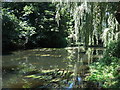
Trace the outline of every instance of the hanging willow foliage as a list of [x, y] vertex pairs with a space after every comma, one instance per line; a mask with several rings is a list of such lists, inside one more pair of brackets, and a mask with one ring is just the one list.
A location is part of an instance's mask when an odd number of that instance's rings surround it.
[[116, 33], [118, 33], [119, 30], [118, 23], [115, 18], [115, 16], [114, 14], [117, 9], [116, 5], [118, 5], [118, 3], [112, 2], [87, 2], [87, 0], [86, 0], [83, 2], [69, 2], [69, 0], [68, 0], [64, 2], [61, 0], [60, 0], [57, 2], [54, 0], [53, 1], [56, 5], [56, 20], [59, 27], [60, 16], [62, 11], [62, 15], [66, 14], [66, 12], [71, 14], [69, 14], [71, 18], [74, 22], [74, 25], [71, 30], [69, 34], [69, 36], [72, 36], [76, 43], [77, 44], [84, 44], [85, 46], [92, 45], [97, 45], [100, 43], [97, 41], [101, 40], [103, 41], [103, 45], [106, 46], [112, 40], [117, 40]]

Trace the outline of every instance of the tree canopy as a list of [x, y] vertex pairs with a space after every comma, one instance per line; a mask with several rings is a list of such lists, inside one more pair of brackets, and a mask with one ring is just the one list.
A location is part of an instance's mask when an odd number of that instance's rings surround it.
[[91, 46], [100, 45], [107, 46], [108, 43], [112, 40], [117, 40], [119, 36], [119, 25], [117, 20], [116, 19], [115, 14], [119, 7], [119, 3], [115, 2], [86, 2], [88, 1], [82, 2], [54, 2], [54, 0], [52, 4], [52, 2], [38, 2], [40, 3], [34, 2], [6, 2], [2, 3], [3, 8], [2, 9], [2, 14], [3, 18], [2, 19], [3, 23], [2, 21], [3, 32], [2, 30], [3, 36], [3, 48], [8, 47], [12, 45], [18, 47], [23, 47], [21, 46], [28, 47], [32, 47], [30, 48], [37, 47], [64, 47], [68, 46], [72, 44], [77, 45]]

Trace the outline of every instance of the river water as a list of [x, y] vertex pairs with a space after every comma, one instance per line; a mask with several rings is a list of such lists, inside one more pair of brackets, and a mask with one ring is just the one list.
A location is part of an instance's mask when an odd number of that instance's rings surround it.
[[[62, 87], [62, 88], [66, 87], [70, 87], [70, 86], [73, 81], [75, 82], [75, 78], [78, 77], [79, 80], [77, 82], [79, 83], [74, 83], [74, 87], [81, 87], [83, 88], [86, 86], [83, 84], [85, 76], [87, 75], [89, 71], [89, 67], [88, 66], [89, 64], [98, 60], [101, 58], [104, 52], [104, 48], [94, 47], [93, 49], [92, 47], [87, 49], [86, 51], [84, 47], [80, 47], [79, 53], [78, 51], [78, 47], [68, 47], [66, 48], [42, 48], [26, 50], [21, 50], [12, 52], [11, 54], [5, 55], [2, 56], [2, 80], [3, 78], [2, 87], [5, 88], [29, 88], [54, 87]], [[81, 84], [77, 86], [76, 86], [77, 84]], [[42, 78], [42, 79], [39, 78], [43, 77]], [[81, 82], [82, 80], [82, 84]]]

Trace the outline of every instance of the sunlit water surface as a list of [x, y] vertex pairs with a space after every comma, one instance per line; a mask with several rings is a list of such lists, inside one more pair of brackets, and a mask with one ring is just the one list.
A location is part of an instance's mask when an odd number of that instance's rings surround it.
[[[44, 70], [58, 70], [57, 72], [61, 70], [66, 70], [74, 73], [74, 75], [79, 75], [79, 77], [83, 79], [89, 70], [88, 65], [93, 62], [97, 60], [102, 57], [104, 49], [105, 48], [89, 48], [86, 50], [82, 47], [81, 46], [79, 54], [78, 52], [78, 48], [76, 47], [68, 47], [66, 48], [47, 48], [37, 49], [23, 50], [12, 52], [11, 54], [7, 55], [3, 55], [2, 60], [2, 72], [3, 78], [2, 76], [3, 81], [3, 85], [2, 83], [3, 88], [28, 88], [37, 87], [43, 85], [43, 82], [45, 86], [46, 85], [45, 82], [36, 79], [30, 78], [25, 78], [26, 75], [30, 75], [39, 74], [39, 71]], [[64, 81], [67, 79], [61, 79]], [[68, 82], [69, 82], [69, 80], [65, 81]], [[67, 84], [65, 84], [66, 86], [67, 88]]]

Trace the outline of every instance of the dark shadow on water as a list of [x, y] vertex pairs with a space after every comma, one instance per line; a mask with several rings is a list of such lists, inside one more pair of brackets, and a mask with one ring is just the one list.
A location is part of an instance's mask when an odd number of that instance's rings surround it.
[[40, 49], [42, 47], [34, 47], [30, 48], [32, 47], [28, 47], [26, 48], [23, 47], [21, 48], [12, 49], [8, 50], [8, 49], [3, 51], [2, 49], [2, 55], [10, 55], [14, 53], [11, 53], [15, 51], [24, 50], [35, 49], [39, 48]]
[[14, 54], [12, 52], [2, 52], [2, 55], [7, 55]]
[[3, 51], [2, 49], [2, 55], [9, 55], [14, 54], [12, 52], [21, 50], [25, 50], [36, 49], [49, 48], [66, 48], [64, 47], [29, 47], [25, 48], [20, 48], [11, 50], [7, 50]]

